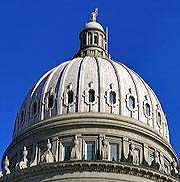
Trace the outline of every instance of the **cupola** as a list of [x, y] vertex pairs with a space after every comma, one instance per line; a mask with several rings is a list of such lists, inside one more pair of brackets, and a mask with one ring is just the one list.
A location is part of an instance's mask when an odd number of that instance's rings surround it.
[[96, 8], [94, 12], [91, 13], [91, 21], [87, 23], [86, 22], [85, 28], [81, 31], [79, 35], [80, 43], [80, 49], [77, 55], [74, 56], [77, 57], [83, 57], [88, 56], [95, 57], [110, 58], [110, 54], [109, 56], [108, 51], [107, 41], [108, 43], [107, 36], [107, 29], [106, 32], [105, 32], [102, 26], [102, 25], [95, 21], [98, 14], [98, 9]]

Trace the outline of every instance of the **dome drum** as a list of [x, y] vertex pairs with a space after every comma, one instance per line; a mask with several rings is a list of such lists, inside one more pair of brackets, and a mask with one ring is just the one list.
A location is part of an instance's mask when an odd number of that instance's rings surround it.
[[[176, 160], [178, 164], [178, 159], [170, 145], [166, 143], [160, 135], [152, 129], [148, 129], [146, 125], [128, 117], [114, 116], [112, 114], [92, 113], [75, 113], [71, 115], [58, 116], [54, 118], [46, 120], [45, 124], [38, 123], [30, 128], [16, 140], [14, 140], [10, 147], [7, 150], [3, 157], [8, 156], [10, 163], [9, 168], [11, 172], [18, 171], [17, 165], [17, 161], [23, 161], [23, 153], [22, 153], [25, 143], [28, 153], [27, 158], [28, 162], [27, 163], [28, 167], [35, 167], [44, 163], [51, 163], [56, 162], [61, 163], [65, 163], [69, 161], [83, 161], [101, 163], [101, 161], [112, 162], [115, 164], [129, 164], [138, 167], [140, 166], [154, 170], [160, 174], [160, 173], [172, 176], [172, 162]], [[45, 155], [46, 161], [41, 162]], [[107, 146], [107, 150], [104, 149], [105, 142]], [[47, 158], [51, 155], [53, 155], [51, 159]], [[53, 134], [55, 130], [57, 134]], [[108, 156], [105, 158], [102, 156]]]

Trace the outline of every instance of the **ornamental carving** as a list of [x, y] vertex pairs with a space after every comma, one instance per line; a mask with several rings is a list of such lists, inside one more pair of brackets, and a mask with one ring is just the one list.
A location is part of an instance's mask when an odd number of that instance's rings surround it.
[[131, 110], [131, 115], [136, 112], [138, 108], [137, 97], [135, 91], [134, 91], [130, 88], [129, 87], [129, 91], [127, 95], [126, 96], [126, 107], [127, 107], [130, 112]]
[[69, 84], [66, 88], [61, 98], [63, 101], [63, 105], [67, 108], [67, 112], [68, 112], [72, 109], [71, 108], [75, 103], [75, 97], [73, 89], [73, 87], [72, 83], [69, 83]]
[[151, 103], [149, 98], [146, 94], [143, 104], [143, 109], [145, 117], [149, 120], [152, 119], [152, 108], [150, 103]]
[[114, 113], [114, 109], [118, 106], [118, 100], [120, 100], [116, 97], [119, 97], [116, 95], [118, 95], [116, 91], [114, 90], [114, 86], [112, 82], [109, 86], [109, 88], [105, 93], [106, 104], [111, 108], [111, 113]]
[[52, 152], [51, 153], [52, 144], [51, 144], [49, 139], [48, 139], [46, 147], [46, 151], [42, 154], [40, 159], [40, 163], [53, 163], [54, 162], [54, 158]]
[[56, 100], [57, 102], [56, 94], [57, 93], [55, 93], [53, 88], [51, 88], [46, 94], [45, 92], [45, 96], [44, 99], [42, 103], [43, 104], [45, 105], [45, 108], [48, 112], [49, 110], [50, 115], [50, 117], [52, 113], [51, 113], [55, 106]]
[[81, 153], [79, 147], [79, 142], [77, 137], [75, 137], [74, 143], [74, 147], [72, 148], [71, 155], [71, 159], [74, 160], [81, 160]]
[[37, 92], [34, 98], [31, 102], [28, 112], [29, 112], [30, 118], [36, 119], [35, 118], [37, 115], [39, 111], [39, 100]]
[[102, 147], [101, 156], [102, 160], [108, 160], [109, 156], [109, 143], [107, 139], [105, 137], [102, 141]]
[[94, 110], [91, 109], [94, 107], [92, 106], [96, 104], [98, 99], [98, 95], [96, 95], [96, 91], [95, 91], [93, 82], [91, 81], [88, 85], [88, 86], [84, 91], [83, 95], [84, 99], [84, 102], [89, 106], [89, 110], [90, 112]]
[[22, 152], [22, 156], [23, 154], [22, 160], [21, 160], [17, 163], [16, 164], [16, 169], [19, 170], [24, 169], [28, 167], [28, 159], [27, 158], [28, 152], [25, 146]]

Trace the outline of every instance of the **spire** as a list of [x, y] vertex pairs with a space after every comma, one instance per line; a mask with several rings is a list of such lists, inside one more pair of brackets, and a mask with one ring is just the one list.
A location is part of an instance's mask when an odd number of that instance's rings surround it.
[[94, 12], [91, 13], [91, 21], [85, 24], [85, 28], [81, 31], [79, 35], [80, 41], [80, 48], [79, 52], [73, 57], [83, 57], [88, 56], [95, 57], [110, 58], [110, 55], [108, 54], [107, 45], [107, 35], [104, 30], [102, 26], [102, 25], [95, 21], [98, 14], [98, 8], [96, 8]]

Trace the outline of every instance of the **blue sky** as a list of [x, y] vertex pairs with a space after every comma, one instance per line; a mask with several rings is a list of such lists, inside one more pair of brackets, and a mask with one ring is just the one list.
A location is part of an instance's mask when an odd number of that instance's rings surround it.
[[180, 155], [180, 149], [179, 145], [180, 133], [179, 115], [180, 107], [180, 95], [179, 97], [180, 83], [179, 78], [180, 70], [180, 0], [175, 0], [171, 1], [167, 0], [104, 0], [76, 0], [33, 0], [29, 1], [19, 0], [0, 0], [0, 84], [0, 93], [1, 97], [0, 106], [1, 121], [0, 134], [0, 160], [5, 150], [11, 141], [16, 115], [25, 96], [29, 90], [45, 72], [63, 62], [72, 58], [79, 48], [79, 44], [78, 35], [90, 17], [89, 15], [97, 6], [99, 9], [99, 15], [97, 19], [104, 27], [109, 26], [109, 51], [113, 58], [125, 64], [139, 74], [153, 89], [157, 95], [162, 105], [168, 121], [170, 133], [171, 143], [179, 157]]

